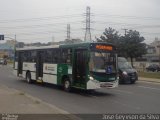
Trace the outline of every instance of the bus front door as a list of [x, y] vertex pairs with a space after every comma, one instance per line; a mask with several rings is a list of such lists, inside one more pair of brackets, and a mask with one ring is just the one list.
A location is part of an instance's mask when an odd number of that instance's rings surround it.
[[43, 77], [43, 70], [44, 56], [44, 51], [37, 51], [37, 56], [36, 60], [37, 58], [36, 63], [36, 78], [38, 81], [38, 79]]
[[74, 85], [76, 85], [78, 87], [85, 88], [86, 78], [87, 64], [87, 50], [85, 49], [76, 49], [75, 52], [75, 62], [73, 66], [74, 71], [73, 74]]

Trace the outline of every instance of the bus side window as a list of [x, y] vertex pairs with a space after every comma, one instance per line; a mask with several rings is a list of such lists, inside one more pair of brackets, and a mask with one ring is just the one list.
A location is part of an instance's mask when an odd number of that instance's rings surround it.
[[60, 51], [61, 50], [53, 49], [52, 52], [53, 59], [53, 63], [59, 63]]
[[23, 62], [29, 62], [30, 60], [29, 61], [30, 55], [29, 51], [25, 51], [27, 52], [22, 52], [22, 58]]
[[31, 58], [30, 62], [36, 62], [36, 51], [31, 51]]
[[71, 63], [72, 61], [72, 49], [68, 49], [67, 58], [67, 63]]
[[53, 62], [52, 55], [53, 57], [52, 50], [46, 50], [45, 54], [46, 58], [45, 56], [45, 62], [50, 63], [52, 63]]
[[62, 63], [69, 63], [67, 64], [71, 63], [71, 49], [63, 49], [62, 52]]

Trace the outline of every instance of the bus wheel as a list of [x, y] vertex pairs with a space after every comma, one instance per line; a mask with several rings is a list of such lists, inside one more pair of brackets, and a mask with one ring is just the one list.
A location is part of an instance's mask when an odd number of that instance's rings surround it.
[[68, 92], [72, 91], [71, 90], [71, 83], [69, 79], [67, 78], [65, 78], [64, 83], [63, 87], [64, 85], [64, 90]]
[[31, 76], [30, 72], [27, 72], [26, 77], [26, 79], [28, 83], [32, 83]]

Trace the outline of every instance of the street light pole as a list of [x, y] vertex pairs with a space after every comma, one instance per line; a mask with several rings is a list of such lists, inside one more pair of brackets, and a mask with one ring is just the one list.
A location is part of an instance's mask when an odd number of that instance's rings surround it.
[[16, 33], [14, 37], [14, 38], [9, 37], [5, 37], [5, 38], [9, 38], [9, 39], [14, 41], [14, 46], [13, 44], [14, 47], [14, 51], [13, 49], [14, 53], [14, 59], [13, 63], [14, 61], [13, 67], [15, 67], [15, 57], [16, 45]]
[[15, 59], [16, 55], [15, 57], [16, 51], [16, 35], [15, 33], [14, 45], [14, 62], [13, 60], [14, 64], [13, 62], [13, 68], [15, 68], [15, 61], [16, 57]]
[[14, 44], [14, 53], [16, 49], [16, 35], [15, 33]]
[[160, 45], [158, 45], [157, 48], [159, 48], [159, 65], [160, 63]]
[[16, 49], [16, 33], [14, 37], [14, 38], [9, 37], [5, 37], [5, 38], [9, 38], [9, 39], [14, 41], [14, 53]]

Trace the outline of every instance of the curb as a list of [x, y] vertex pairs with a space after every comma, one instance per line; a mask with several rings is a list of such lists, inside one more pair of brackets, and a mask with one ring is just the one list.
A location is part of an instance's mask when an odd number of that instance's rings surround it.
[[82, 119], [76, 116], [71, 114], [68, 112], [57, 107], [42, 100], [36, 97], [32, 96], [25, 92], [15, 89], [14, 88], [3, 85], [0, 86], [2, 86], [12, 90], [13, 91], [15, 91], [17, 93], [24, 93], [24, 97], [25, 96], [29, 98], [34, 101], [37, 101], [47, 106], [48, 107], [49, 107], [59, 112], [60, 113], [54, 113], [57, 114], [61, 114], [65, 116], [67, 117], [65, 118], [68, 118], [70, 120], [82, 120]]
[[[67, 117], [65, 118], [69, 118], [67, 119], [71, 120], [69, 119], [74, 120], [83, 120], [81, 118], [77, 117], [77, 116], [70, 113], [57, 107], [56, 106], [46, 102], [45, 101], [33, 96], [32, 96], [25, 92], [20, 90], [14, 89], [16, 88], [9, 87], [5, 85], [1, 85], [16, 92], [17, 93], [24, 93], [24, 95], [34, 101], [37, 101], [47, 106], [47, 107], [51, 107], [50, 108], [55, 110], [59, 112], [58, 114], [62, 114], [63, 115]], [[7, 67], [12, 68], [13, 68], [12, 64], [8, 64]], [[57, 114], [56, 112], [55, 114]]]
[[160, 83], [160, 81], [158, 81], [146, 80], [139, 79], [138, 81], [148, 82], [155, 83]]

